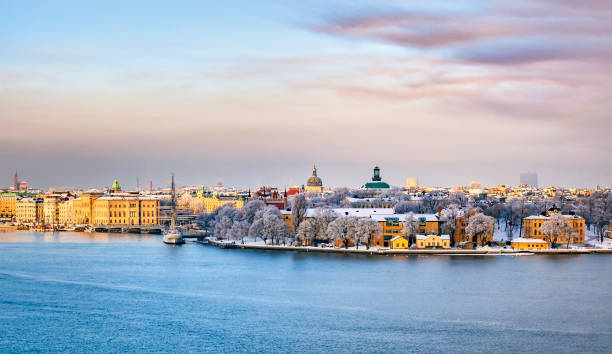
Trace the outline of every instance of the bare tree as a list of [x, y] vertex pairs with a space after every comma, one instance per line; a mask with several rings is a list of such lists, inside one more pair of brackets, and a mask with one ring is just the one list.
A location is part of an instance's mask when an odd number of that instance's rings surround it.
[[307, 209], [307, 205], [306, 200], [303, 194], [299, 194], [293, 197], [291, 208], [291, 218], [294, 232], [296, 232], [300, 224], [303, 220], [306, 214]]

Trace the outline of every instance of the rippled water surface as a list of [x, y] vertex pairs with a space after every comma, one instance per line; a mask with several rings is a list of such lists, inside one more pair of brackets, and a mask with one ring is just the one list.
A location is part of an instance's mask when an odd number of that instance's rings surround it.
[[118, 352], [129, 351], [152, 352], [539, 352], [612, 352], [612, 255], [552, 256], [429, 256], [391, 257], [218, 249], [197, 244], [170, 247], [163, 244], [160, 236], [70, 233], [0, 233], [0, 352], [42, 351], [47, 352]]

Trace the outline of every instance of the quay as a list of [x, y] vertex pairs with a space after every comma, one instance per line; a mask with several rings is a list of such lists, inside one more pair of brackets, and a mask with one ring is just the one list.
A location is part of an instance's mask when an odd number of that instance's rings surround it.
[[556, 249], [534, 250], [494, 249], [478, 249], [474, 250], [464, 249], [364, 249], [352, 249], [311, 247], [284, 246], [276, 245], [263, 245], [222, 242], [206, 238], [196, 242], [221, 248], [232, 248], [258, 250], [289, 251], [349, 254], [376, 255], [501, 255], [524, 254], [549, 255], [572, 255], [601, 253], [612, 254], [612, 249]]

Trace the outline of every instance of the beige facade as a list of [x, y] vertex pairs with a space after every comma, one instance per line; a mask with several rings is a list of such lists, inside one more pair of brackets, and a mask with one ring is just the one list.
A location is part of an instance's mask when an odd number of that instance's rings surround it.
[[59, 211], [60, 197], [56, 196], [45, 196], [43, 204], [44, 216], [44, 223], [50, 225], [55, 225], [59, 224]]
[[19, 200], [17, 204], [17, 211], [16, 222], [23, 224], [34, 224], [39, 223], [43, 220], [43, 214], [38, 212], [42, 211], [42, 203], [36, 199], [32, 198], [24, 198]]
[[73, 207], [74, 199], [70, 199], [59, 203], [59, 224], [62, 225], [73, 225]]

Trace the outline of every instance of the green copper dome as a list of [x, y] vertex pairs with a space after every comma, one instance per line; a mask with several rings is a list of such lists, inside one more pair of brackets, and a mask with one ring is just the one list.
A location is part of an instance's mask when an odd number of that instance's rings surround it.
[[121, 188], [117, 179], [114, 179], [111, 189], [111, 190], [116, 191], [120, 191], [121, 189]]

